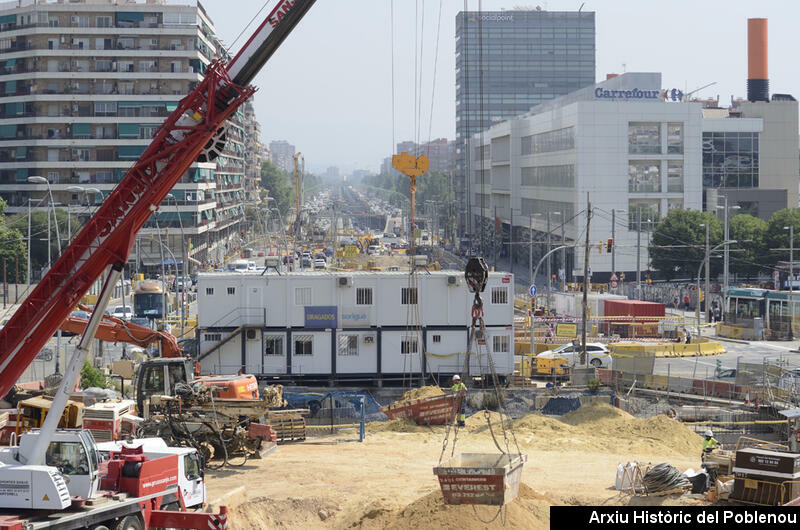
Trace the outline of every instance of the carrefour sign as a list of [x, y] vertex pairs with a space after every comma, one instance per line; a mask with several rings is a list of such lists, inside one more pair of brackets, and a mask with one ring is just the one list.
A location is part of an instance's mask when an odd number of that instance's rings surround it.
[[599, 87], [594, 90], [594, 95], [596, 99], [627, 100], [652, 100], [679, 101], [683, 101], [683, 92], [677, 89], [653, 90], [649, 89], [643, 90], [636, 88], [624, 90], [610, 90]]

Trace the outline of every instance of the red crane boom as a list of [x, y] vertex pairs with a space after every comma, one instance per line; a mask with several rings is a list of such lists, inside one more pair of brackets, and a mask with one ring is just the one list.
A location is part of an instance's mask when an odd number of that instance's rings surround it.
[[119, 271], [127, 261], [138, 232], [174, 185], [204, 150], [224, 142], [224, 138], [214, 138], [221, 132], [225, 121], [256, 91], [248, 85], [259, 70], [316, 0], [281, 0], [231, 63], [213, 62], [208, 66], [204, 80], [179, 103], [177, 107], [157, 131], [147, 149], [35, 288], [0, 332], [0, 396], [4, 396], [27, 368], [41, 349], [97, 279], [111, 268]]

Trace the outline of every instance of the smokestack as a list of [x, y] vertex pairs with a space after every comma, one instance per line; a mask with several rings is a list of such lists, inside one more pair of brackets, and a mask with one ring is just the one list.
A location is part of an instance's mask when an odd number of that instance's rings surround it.
[[747, 98], [750, 102], [769, 100], [768, 57], [768, 39], [767, 18], [750, 18], [748, 22], [748, 65]]

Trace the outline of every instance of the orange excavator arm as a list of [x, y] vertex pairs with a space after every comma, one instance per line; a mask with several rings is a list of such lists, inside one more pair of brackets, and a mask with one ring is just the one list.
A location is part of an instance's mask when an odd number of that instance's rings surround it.
[[[132, 344], [142, 347], [146, 347], [155, 342], [161, 342], [161, 357], [183, 357], [183, 352], [172, 334], [162, 331], [156, 331], [146, 327], [128, 322], [106, 314], [98, 327], [95, 337], [100, 340], [116, 343], [120, 342]], [[81, 335], [88, 324], [88, 319], [68, 316], [60, 326], [61, 330]]]

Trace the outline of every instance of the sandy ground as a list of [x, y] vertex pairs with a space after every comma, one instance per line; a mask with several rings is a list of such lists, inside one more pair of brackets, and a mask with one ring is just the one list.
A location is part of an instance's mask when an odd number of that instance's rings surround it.
[[[374, 424], [364, 443], [344, 441], [335, 437], [319, 438], [293, 445], [283, 445], [265, 459], [248, 461], [242, 469], [206, 473], [209, 500], [227, 496], [222, 503], [232, 509], [231, 528], [417, 528], [420, 524], [434, 522], [439, 528], [502, 528], [499, 518], [487, 526], [478, 519], [490, 520], [498, 511], [491, 507], [443, 506], [436, 476], [432, 472], [442, 452], [444, 427], [409, 427], [406, 433], [400, 424], [378, 428]], [[682, 504], [698, 502], [696, 496], [632, 498], [613, 489], [617, 464], [633, 460], [646, 463], [668, 462], [681, 469], [699, 466], [700, 439], [681, 425], [660, 420], [648, 423], [606, 411], [597, 418], [574, 416], [572, 424], [532, 415], [514, 429], [523, 452], [529, 456], [524, 467], [520, 497], [506, 508], [505, 528], [549, 528], [549, 506], [555, 504]], [[460, 431], [455, 452], [497, 453], [482, 414], [468, 419], [468, 432]], [[653, 430], [667, 429], [663, 436]]]

